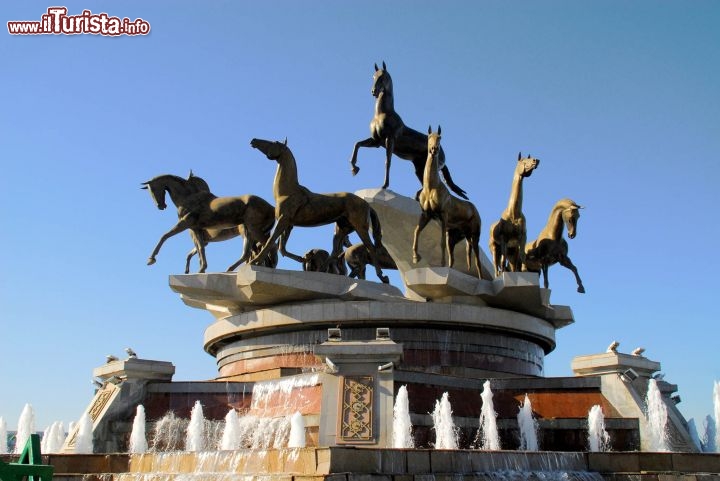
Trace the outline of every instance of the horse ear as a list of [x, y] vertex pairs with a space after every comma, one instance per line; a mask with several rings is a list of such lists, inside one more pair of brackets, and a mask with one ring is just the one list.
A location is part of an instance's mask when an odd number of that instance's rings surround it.
[[287, 146], [288, 138], [287, 140], [287, 136], [284, 140], [284, 145]]
[[518, 154], [518, 161], [520, 161], [522, 157], [522, 155], [520, 151]]
[[141, 189], [146, 190], [148, 189], [148, 183], [146, 182], [141, 184]]
[[440, 135], [441, 133], [441, 127], [442, 126], [438, 125], [438, 129], [437, 134]]
[[382, 66], [384, 71], [387, 71], [387, 68], [385, 63], [384, 60]]
[[432, 130], [431, 125], [429, 125], [428, 130], [428, 134], [432, 134]]
[[192, 178], [194, 175], [192, 171], [192, 169], [190, 169], [188, 177], [188, 180]]
[[378, 71], [379, 69], [377, 65], [377, 63], [375, 63], [374, 66], [375, 71]]

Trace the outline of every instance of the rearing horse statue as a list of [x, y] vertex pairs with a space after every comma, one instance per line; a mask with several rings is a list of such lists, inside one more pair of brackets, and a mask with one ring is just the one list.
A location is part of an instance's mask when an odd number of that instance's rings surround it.
[[495, 268], [495, 276], [499, 276], [501, 272], [511, 271], [516, 272], [521, 271], [524, 254], [523, 248], [527, 240], [525, 216], [522, 212], [523, 188], [523, 179], [530, 176], [534, 170], [539, 164], [539, 160], [529, 156], [523, 158], [520, 152], [513, 177], [511, 192], [507, 208], [503, 212], [499, 221], [493, 224], [490, 229], [490, 240], [489, 244]]
[[422, 189], [419, 194], [420, 207], [422, 211], [414, 233], [413, 246], [413, 260], [416, 264], [421, 258], [418, 252], [418, 241], [420, 233], [432, 219], [437, 219], [441, 225], [441, 264], [445, 266], [445, 251], [448, 253], [450, 268], [454, 263], [454, 247], [461, 239], [465, 238], [467, 242], [467, 258], [468, 270], [471, 270], [471, 255], [475, 253], [475, 265], [479, 278], [483, 278], [480, 264], [479, 241], [481, 226], [481, 220], [477, 210], [471, 202], [453, 197], [439, 176], [438, 169], [440, 151], [441, 128], [434, 134], [430, 126], [428, 130], [428, 153], [424, 172]]
[[[268, 159], [276, 161], [278, 165], [274, 181], [273, 192], [276, 204], [275, 213], [277, 224], [262, 250], [250, 261], [254, 263], [262, 261], [268, 249], [279, 239], [279, 252], [303, 264], [304, 257], [286, 251], [286, 244], [293, 226], [311, 227], [336, 223], [335, 233], [333, 239], [333, 248], [328, 262], [335, 261], [340, 256], [346, 237], [355, 230], [375, 262], [376, 258], [376, 250], [381, 244], [381, 228], [377, 214], [365, 200], [354, 194], [345, 192], [340, 193], [322, 194], [314, 193], [299, 183], [295, 158], [285, 142], [252, 139], [251, 146], [261, 151]], [[388, 277], [383, 275], [379, 263], [375, 263], [377, 276], [384, 284], [389, 282]], [[373, 240], [369, 233], [372, 225]]]
[[570, 199], [560, 199], [551, 210], [547, 223], [536, 240], [527, 244], [525, 248], [525, 270], [532, 272], [542, 272], [545, 288], [549, 288], [548, 273], [549, 266], [558, 263], [573, 272], [578, 286], [576, 292], [585, 293], [585, 289], [576, 268], [568, 256], [568, 243], [562, 238], [563, 226], [567, 226], [568, 236], [571, 240], [576, 236], [578, 220], [580, 216], [579, 209], [583, 208]]
[[[356, 143], [351, 158], [352, 175], [356, 175], [360, 171], [356, 164], [359, 147], [384, 147], [386, 151], [385, 176], [382, 189], [388, 188], [390, 181], [389, 177], [392, 155], [394, 154], [403, 159], [413, 161], [416, 175], [421, 184], [428, 154], [427, 147], [428, 140], [427, 136], [405, 125], [398, 113], [394, 109], [394, 100], [392, 79], [386, 68], [384, 61], [380, 70], [376, 63], [371, 92], [376, 99], [374, 116], [370, 124], [371, 137]], [[452, 179], [448, 168], [445, 164], [445, 155], [441, 147], [439, 154], [438, 163], [448, 187], [456, 194], [464, 199], [468, 199], [465, 191], [455, 184]]]
[[208, 229], [230, 229], [242, 225], [245, 233], [245, 239], [242, 256], [233, 268], [250, 258], [252, 248], [258, 243], [265, 244], [274, 223], [274, 209], [267, 201], [255, 195], [247, 195], [235, 197], [217, 197], [204, 188], [208, 185], [198, 177], [186, 179], [170, 174], [158, 176], [142, 184], [142, 188], [148, 190], [158, 209], [163, 210], [167, 207], [165, 199], [166, 191], [176, 206], [179, 220], [176, 225], [162, 236], [149, 257], [147, 264], [152, 266], [156, 261], [156, 257], [165, 241], [169, 238], [187, 229], [192, 230], [192, 237], [200, 259], [200, 273], [205, 272], [207, 265], [204, 240]]

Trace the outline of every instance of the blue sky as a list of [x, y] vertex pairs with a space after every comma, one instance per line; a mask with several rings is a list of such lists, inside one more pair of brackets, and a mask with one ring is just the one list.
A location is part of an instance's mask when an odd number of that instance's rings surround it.
[[[159, 236], [177, 221], [173, 209], [158, 212], [140, 183], [162, 173], [201, 175], [217, 195], [257, 194], [271, 201], [274, 165], [248, 145], [251, 138], [288, 139], [299, 165], [301, 183], [318, 192], [351, 191], [382, 185], [384, 153], [373, 148], [359, 151], [359, 176], [350, 176], [349, 160], [354, 142], [366, 138], [374, 106], [370, 90], [374, 62], [386, 61], [394, 80], [396, 108], [407, 124], [419, 130], [441, 124], [447, 163], [456, 182], [465, 189], [483, 217], [482, 247], [487, 251], [487, 230], [505, 208], [518, 150], [542, 159], [539, 168], [525, 184], [524, 207], [530, 239], [538, 235], [555, 201], [566, 196], [585, 206], [570, 252], [588, 292], [578, 295], [571, 273], [559, 266], [551, 268], [552, 303], [572, 306], [576, 323], [557, 332], [557, 349], [546, 358], [546, 376], [569, 376], [573, 356], [602, 352], [615, 339], [624, 353], [643, 345], [648, 358], [661, 362], [668, 381], [679, 384], [682, 413], [699, 421], [710, 412], [713, 381], [720, 379], [717, 349], [719, 311], [714, 281], [719, 265], [716, 253], [720, 136], [720, 6], [717, 2], [643, 1], [476, 1], [439, 3], [426, 1], [108, 2], [63, 2], [72, 15], [86, 9], [132, 19], [141, 17], [152, 25], [148, 36], [114, 38], [90, 35], [0, 36], [2, 87], [0, 91], [0, 195], [3, 247], [0, 251], [0, 414], [13, 430], [25, 402], [34, 404], [38, 430], [55, 421], [77, 420], [92, 396], [91, 372], [109, 354], [121, 355], [128, 345], [145, 358], [171, 361], [177, 366], [176, 380], [210, 380], [216, 373], [214, 360], [202, 350], [203, 331], [213, 320], [208, 313], [186, 307], [168, 287], [168, 274], [181, 273], [190, 239], [186, 233], [167, 241], [154, 266], [144, 265]], [[51, 4], [30, 1], [1, 4], [2, 20], [38, 20]], [[329, 245], [328, 229], [295, 229], [288, 247], [296, 253]], [[407, 196], [419, 189], [410, 162], [394, 160], [390, 188]], [[237, 240], [208, 247], [209, 270], [223, 270], [239, 256], [241, 242]], [[280, 265], [297, 270], [292, 260]]]

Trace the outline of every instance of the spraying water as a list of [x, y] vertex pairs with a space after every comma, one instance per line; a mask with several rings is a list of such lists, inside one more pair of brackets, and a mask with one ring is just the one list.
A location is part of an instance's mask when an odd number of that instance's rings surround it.
[[714, 385], [713, 394], [714, 413], [715, 421], [715, 451], [720, 453], [720, 381], [716, 381]]
[[239, 435], [240, 425], [238, 416], [236, 410], [231, 408], [225, 416], [225, 424], [220, 445], [220, 450], [237, 450], [240, 446], [240, 439]]
[[697, 429], [696, 423], [694, 418], [691, 418], [687, 424], [688, 428], [688, 432], [692, 441], [697, 449], [701, 452], [703, 451], [702, 443]]
[[198, 400], [192, 408], [190, 422], [187, 429], [185, 451], [202, 451], [206, 448], [204, 444], [205, 422], [202, 406]]
[[648, 389], [646, 401], [647, 409], [647, 420], [648, 448], [650, 451], [663, 452], [669, 451], [668, 442], [668, 437], [666, 429], [667, 417], [667, 408], [663, 400], [655, 379], [650, 379], [648, 385]]
[[136, 409], [136, 414], [134, 418], [130, 439], [129, 448], [129, 452], [135, 454], [135, 453], [139, 454], [144, 453], [148, 450], [148, 445], [146, 437], [146, 417], [145, 410], [143, 405], [138, 405]]
[[715, 437], [716, 433], [715, 422], [711, 415], [707, 415], [704, 420], [703, 425], [703, 435], [701, 439], [702, 451], [705, 452], [716, 452]]
[[442, 396], [441, 400], [437, 401], [432, 416], [436, 436], [435, 449], [458, 449], [458, 431], [452, 419], [452, 411], [449, 399], [449, 395], [446, 391]]
[[295, 412], [292, 416], [290, 422], [290, 431], [288, 443], [288, 448], [302, 448], [306, 446], [305, 420], [300, 412]]
[[399, 388], [395, 403], [393, 410], [393, 421], [392, 444], [392, 448], [414, 448], [414, 440], [412, 434], [412, 426], [409, 411], [409, 399], [406, 384]]
[[588, 416], [588, 439], [589, 451], [594, 452], [603, 452], [609, 449], [610, 438], [605, 428], [604, 414], [600, 405], [593, 405], [590, 410]]
[[479, 422], [480, 426], [480, 430], [478, 434], [481, 438], [480, 449], [485, 450], [500, 450], [500, 446], [499, 435], [496, 420], [497, 413], [494, 411], [493, 398], [489, 379], [483, 385], [483, 390], [481, 394], [482, 404], [481, 413]]
[[75, 453], [80, 454], [93, 454], [93, 425], [91, 417], [88, 413], [84, 413], [78, 422], [78, 433], [75, 442]]
[[533, 418], [531, 402], [526, 393], [523, 404], [520, 407], [517, 417], [518, 424], [520, 432], [520, 450], [534, 451], [538, 451], [538, 426], [537, 421]]
[[47, 454], [58, 453], [62, 450], [62, 446], [64, 442], [64, 428], [63, 423], [58, 421], [51, 424], [44, 432], [41, 444], [41, 452]]
[[0, 454], [7, 454], [8, 450], [7, 441], [7, 424], [3, 417], [0, 417]]
[[33, 408], [30, 404], [26, 404], [21, 413], [18, 423], [18, 427], [16, 435], [15, 454], [20, 454], [24, 448], [28, 438], [29, 438], [30, 434], [35, 432], [35, 417]]

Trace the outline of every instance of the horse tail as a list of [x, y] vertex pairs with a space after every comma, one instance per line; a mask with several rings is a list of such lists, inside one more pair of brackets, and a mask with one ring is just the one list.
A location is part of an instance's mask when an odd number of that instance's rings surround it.
[[465, 191], [457, 185], [453, 181], [448, 168], [447, 165], [443, 165], [441, 171], [444, 179], [449, 188], [456, 194], [464, 199], [468, 200], [468, 197]]
[[369, 207], [369, 214], [372, 228], [373, 236], [373, 242], [376, 249], [382, 246], [382, 232], [380, 223], [379, 218], [375, 210], [371, 207]]

